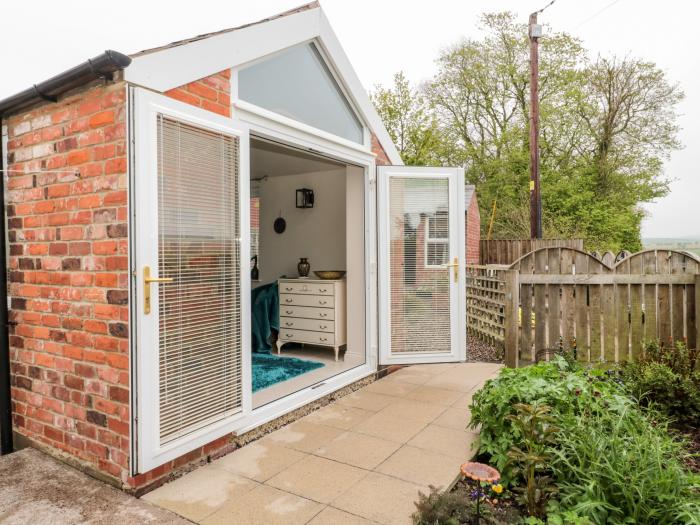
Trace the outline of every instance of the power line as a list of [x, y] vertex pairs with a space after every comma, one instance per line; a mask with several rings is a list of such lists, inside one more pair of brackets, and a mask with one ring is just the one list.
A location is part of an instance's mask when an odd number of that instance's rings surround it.
[[582, 26], [595, 18], [614, 5], [620, 1], [621, 0], [614, 0], [608, 4], [604, 7], [589, 17], [587, 18], [575, 27], [574, 30], [576, 30]]

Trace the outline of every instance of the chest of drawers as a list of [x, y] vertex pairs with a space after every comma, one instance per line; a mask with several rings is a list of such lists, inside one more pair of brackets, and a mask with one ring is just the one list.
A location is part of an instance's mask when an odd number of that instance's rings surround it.
[[303, 343], [333, 348], [337, 362], [340, 347], [346, 344], [346, 280], [282, 279], [278, 279], [279, 295], [280, 328], [277, 343], [277, 353], [281, 353], [282, 346], [288, 342]]

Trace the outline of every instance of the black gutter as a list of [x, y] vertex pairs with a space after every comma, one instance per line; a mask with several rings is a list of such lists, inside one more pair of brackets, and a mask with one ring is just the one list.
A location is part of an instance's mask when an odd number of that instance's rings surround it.
[[101, 54], [57, 75], [37, 84], [21, 92], [0, 101], [0, 116], [7, 113], [17, 111], [39, 102], [44, 101], [56, 102], [61, 94], [99, 78], [112, 80], [114, 73], [127, 67], [131, 62], [131, 58], [113, 50], [108, 50]]
[[[98, 79], [112, 80], [114, 73], [127, 67], [131, 62], [131, 58], [115, 51], [108, 50], [104, 53], [14, 95], [0, 101], [0, 130], [2, 126], [2, 117], [10, 113], [14, 113], [43, 101], [57, 102], [59, 96], [73, 89]], [[5, 188], [4, 158], [1, 134], [0, 137], [0, 219], [2, 223], [0, 230], [0, 300], [0, 456], [13, 451], [11, 388], [8, 300], [7, 279], [7, 255], [6, 251], [7, 233], [6, 229]]]

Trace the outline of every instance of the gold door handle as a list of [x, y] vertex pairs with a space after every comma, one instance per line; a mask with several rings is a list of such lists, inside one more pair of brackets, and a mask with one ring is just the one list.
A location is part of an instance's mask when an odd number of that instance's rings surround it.
[[459, 262], [458, 257], [453, 258], [453, 263], [449, 263], [442, 266], [448, 268], [453, 268], [454, 280], [456, 282], [458, 282], [459, 274]]
[[173, 278], [159, 278], [151, 277], [151, 270], [149, 266], [144, 266], [143, 272], [144, 292], [144, 314], [150, 314], [151, 310], [151, 290], [150, 283], [167, 283], [175, 281]]

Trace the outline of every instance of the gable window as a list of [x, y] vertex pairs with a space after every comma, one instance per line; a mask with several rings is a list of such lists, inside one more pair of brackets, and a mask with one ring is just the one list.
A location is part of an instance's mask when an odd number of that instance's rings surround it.
[[447, 211], [438, 211], [426, 217], [426, 248], [425, 252], [426, 256], [426, 266], [431, 267], [440, 267], [448, 262], [449, 256], [449, 220]]
[[364, 128], [313, 42], [292, 47], [274, 56], [240, 70], [238, 74], [238, 96], [242, 100], [278, 114], [304, 123], [360, 144], [364, 143]]

